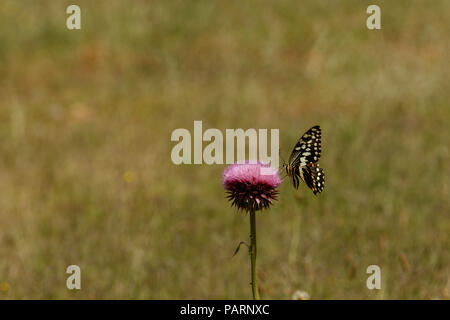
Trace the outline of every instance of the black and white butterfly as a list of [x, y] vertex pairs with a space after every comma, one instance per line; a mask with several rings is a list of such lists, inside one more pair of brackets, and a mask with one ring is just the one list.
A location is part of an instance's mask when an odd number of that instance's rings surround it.
[[292, 180], [293, 185], [297, 190], [299, 186], [299, 179], [301, 178], [312, 191], [316, 195], [322, 192], [324, 187], [324, 174], [323, 169], [319, 167], [318, 161], [321, 154], [321, 130], [320, 126], [314, 126], [305, 133], [304, 133], [295, 146], [290, 156], [288, 164], [283, 164], [287, 174]]

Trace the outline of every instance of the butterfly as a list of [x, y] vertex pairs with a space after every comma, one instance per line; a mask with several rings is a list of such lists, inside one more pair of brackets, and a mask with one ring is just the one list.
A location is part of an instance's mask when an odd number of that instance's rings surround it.
[[287, 176], [291, 177], [294, 188], [298, 189], [300, 180], [298, 179], [301, 178], [312, 191], [316, 195], [322, 192], [324, 187], [324, 182], [325, 182], [323, 169], [319, 167], [318, 161], [321, 154], [321, 130], [320, 126], [314, 126], [307, 131], [298, 141], [293, 150], [290, 156], [288, 163], [283, 165], [286, 171]]

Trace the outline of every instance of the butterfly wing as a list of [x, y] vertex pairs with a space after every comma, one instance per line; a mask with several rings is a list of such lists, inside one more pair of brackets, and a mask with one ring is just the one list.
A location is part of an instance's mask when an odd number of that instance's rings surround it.
[[303, 167], [310, 163], [317, 163], [320, 157], [321, 153], [321, 130], [320, 126], [314, 126], [305, 133], [299, 140], [295, 146], [293, 150], [289, 159], [289, 164], [291, 167], [295, 167], [299, 166]]
[[309, 163], [304, 167], [300, 168], [301, 172], [301, 176], [309, 188], [313, 191], [314, 195], [318, 195], [317, 194], [322, 192], [324, 187], [325, 179], [323, 169], [318, 166], [317, 164]]

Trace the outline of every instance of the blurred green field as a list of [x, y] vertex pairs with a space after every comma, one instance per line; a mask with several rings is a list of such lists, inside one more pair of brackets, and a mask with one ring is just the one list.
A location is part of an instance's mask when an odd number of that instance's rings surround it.
[[[380, 1], [382, 29], [374, 32], [366, 29], [366, 7], [374, 1], [228, 1], [30, 1], [1, 0], [0, 11], [0, 299], [120, 299], [251, 299], [249, 258], [244, 249], [231, 259], [236, 244], [249, 238], [249, 219], [226, 203], [221, 177], [225, 165], [173, 165], [170, 158], [172, 131], [177, 128], [193, 129], [193, 120], [203, 120], [203, 128], [280, 128], [281, 153], [286, 159], [298, 136], [317, 123], [323, 129], [323, 154], [320, 162], [326, 173], [326, 191], [317, 198], [303, 185], [296, 192], [287, 180], [282, 184], [279, 202], [269, 210], [258, 215], [258, 264], [262, 298], [290, 299], [295, 290], [304, 290], [314, 299], [450, 299], [449, 121], [450, 117], [450, 1]], [[74, 2], [81, 6], [82, 30], [67, 31], [65, 7]], [[82, 291], [66, 289], [66, 267], [72, 263], [82, 267]], [[373, 263], [382, 269], [382, 290], [366, 289], [366, 268]]]

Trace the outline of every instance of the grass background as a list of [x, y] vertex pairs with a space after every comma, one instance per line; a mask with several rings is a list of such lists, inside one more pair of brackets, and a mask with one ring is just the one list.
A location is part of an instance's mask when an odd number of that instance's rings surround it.
[[[372, 32], [366, 28], [366, 7], [374, 1], [118, 1], [75, 1], [81, 8], [82, 30], [67, 31], [65, 9], [72, 1], [0, 1], [0, 298], [11, 298], [244, 299], [251, 298], [249, 257], [244, 250], [230, 258], [238, 242], [249, 237], [249, 218], [228, 206], [220, 180], [224, 165], [175, 166], [170, 159], [172, 131], [177, 128], [193, 129], [193, 120], [202, 120], [205, 128], [280, 128], [281, 152], [286, 159], [298, 136], [311, 126], [319, 123], [324, 131], [321, 164], [328, 178], [325, 192], [317, 198], [303, 184], [297, 193], [287, 181], [281, 185], [280, 201], [268, 211], [258, 215], [258, 262], [262, 298], [289, 299], [295, 290], [305, 290], [313, 299], [449, 299], [450, 244], [449, 161], [450, 76], [449, 67], [450, 2], [446, 0], [422, 1], [375, 1], [381, 8], [382, 30]], [[82, 267], [82, 291], [66, 289], [66, 267], [72, 263]], [[375, 263], [382, 269], [382, 289], [371, 291], [366, 288], [366, 268]]]

